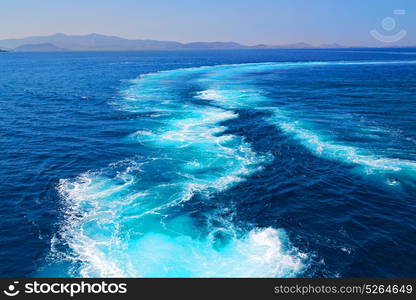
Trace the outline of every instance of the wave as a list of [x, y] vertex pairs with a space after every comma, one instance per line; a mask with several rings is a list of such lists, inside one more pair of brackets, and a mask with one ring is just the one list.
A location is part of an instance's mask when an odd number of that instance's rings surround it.
[[[267, 120], [275, 125], [287, 135], [298, 141], [313, 154], [322, 158], [360, 166], [365, 174], [399, 172], [410, 174], [416, 172], [416, 161], [386, 157], [371, 153], [367, 150], [362, 149], [333, 140], [316, 130], [310, 129], [309, 125], [304, 125], [301, 121], [293, 118], [291, 113], [273, 105], [273, 101], [262, 94], [261, 90], [256, 89], [255, 85], [250, 78], [240, 79], [242, 74], [250, 74], [256, 71], [263, 71], [285, 67], [295, 67], [337, 65], [374, 65], [397, 64], [414, 64], [416, 61], [363, 61], [361, 62], [321, 62], [287, 63], [248, 64], [236, 66], [230, 69], [230, 66], [219, 66], [214, 73], [212, 69], [201, 79], [196, 80], [204, 89], [197, 93], [196, 97], [205, 100], [210, 100], [229, 109], [248, 108], [268, 112], [273, 115]], [[390, 186], [391, 179], [386, 181]]]
[[[137, 177], [126, 171], [118, 173], [115, 178], [103, 177], [102, 173], [83, 175], [73, 181], [63, 179], [58, 187], [66, 200], [66, 221], [61, 230], [61, 240], [72, 250], [64, 259], [82, 264], [79, 270], [74, 270], [72, 276], [93, 277], [273, 277], [294, 277], [304, 268], [303, 262], [306, 256], [290, 246], [284, 231], [271, 228], [257, 229], [241, 234], [232, 226], [210, 226], [203, 238], [197, 236], [201, 229], [196, 227], [191, 218], [184, 216], [173, 217], [170, 221], [166, 207], [174, 203], [159, 203], [157, 207], [144, 209], [139, 207], [152, 197], [151, 202], [155, 200], [152, 192], [134, 192], [129, 190]], [[193, 188], [181, 192], [175, 200], [188, 201]], [[163, 186], [153, 187], [153, 193], [163, 193]]]
[[[140, 143], [148, 152], [148, 156], [120, 162], [98, 171], [88, 172], [74, 179], [61, 179], [58, 188], [64, 203], [64, 220], [52, 246], [55, 263], [69, 261], [71, 266], [66, 272], [72, 276], [97, 277], [294, 277], [304, 269], [307, 256], [291, 246], [283, 229], [265, 228], [239, 228], [232, 223], [232, 204], [226, 204], [224, 208], [216, 209], [216, 203], [210, 203], [216, 194], [233, 186], [259, 170], [274, 158], [268, 154], [256, 154], [244, 138], [226, 133], [224, 122], [238, 118], [238, 114], [232, 110], [185, 100], [180, 82], [183, 78], [206, 70], [202, 68], [149, 74], [133, 81], [131, 87], [122, 93], [123, 99], [117, 104], [120, 109], [141, 113], [143, 117], [137, 120], [138, 130], [129, 137], [134, 142]], [[184, 208], [193, 197], [202, 197], [209, 207], [201, 206], [202, 213], [194, 216]], [[223, 216], [225, 210], [230, 212]]]
[[[283, 68], [336, 65], [412, 64], [416, 61], [372, 62], [320, 62], [264, 63], [212, 66], [166, 71], [144, 75], [131, 82], [131, 87], [122, 93], [122, 99], [115, 104], [119, 109], [139, 113], [141, 117], [137, 121], [137, 131], [129, 137], [135, 143], [140, 143], [148, 155], [114, 164], [100, 171], [86, 173], [72, 180], [62, 179], [58, 189], [64, 201], [64, 220], [57, 236], [53, 239], [52, 252], [57, 261], [70, 261], [72, 266], [67, 272], [73, 276], [122, 277], [292, 277], [299, 276], [307, 267], [308, 256], [291, 245], [284, 229], [243, 227], [234, 225], [232, 203], [224, 206], [211, 202], [216, 194], [237, 184], [256, 172], [273, 159], [272, 155], [255, 153], [251, 146], [244, 138], [227, 133], [225, 124], [239, 118], [238, 111], [245, 108], [268, 112], [271, 116], [267, 120], [319, 157], [361, 166], [366, 173], [381, 172], [415, 171], [416, 162], [378, 156], [328, 138], [291, 117], [289, 113], [276, 106], [254, 85], [254, 76], [241, 75]], [[188, 201], [201, 197], [200, 214], [187, 207]], [[190, 94], [189, 86], [198, 87]], [[393, 186], [397, 180], [388, 182]]]
[[286, 133], [291, 135], [298, 140], [315, 155], [328, 159], [342, 161], [348, 164], [354, 164], [362, 166], [367, 174], [383, 171], [383, 172], [416, 171], [416, 162], [408, 160], [383, 157], [372, 154], [365, 154], [366, 151], [358, 148], [334, 142], [310, 130], [303, 128], [300, 124], [300, 122], [285, 122], [279, 114], [275, 119], [279, 127]]

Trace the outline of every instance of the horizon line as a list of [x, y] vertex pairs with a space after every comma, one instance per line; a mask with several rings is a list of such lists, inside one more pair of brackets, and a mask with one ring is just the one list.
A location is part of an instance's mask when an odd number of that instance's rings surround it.
[[[263, 47], [266, 49], [276, 49], [294, 46], [299, 46], [297, 48], [337, 48], [412, 48], [416, 46], [411, 44], [407, 45], [387, 44], [387, 43], [379, 45], [349, 45], [337, 42], [311, 43], [302, 41], [278, 44], [272, 43], [263, 43], [247, 44], [231, 40], [223, 41], [218, 40], [208, 41], [198, 40], [194, 41], [182, 42], [173, 40], [161, 39], [141, 38], [133, 39], [111, 34], [105, 34], [93, 32], [86, 34], [71, 34], [60, 32], [44, 35], [34, 35], [17, 38], [1, 38], [0, 41], [21, 40], [32, 38], [44, 38], [56, 36], [77, 37], [84, 37], [96, 35], [97, 36], [117, 38], [129, 41], [148, 41], [178, 43], [178, 44], [187, 45], [198, 43], [220, 43], [225, 44], [230, 43], [237, 44], [240, 46], [248, 48]], [[24, 45], [39, 45], [44, 43], [32, 43]], [[73, 49], [63, 49], [70, 51], [80, 51]], [[92, 49], [89, 51], [97, 51]], [[151, 48], [146, 50], [152, 50]]]

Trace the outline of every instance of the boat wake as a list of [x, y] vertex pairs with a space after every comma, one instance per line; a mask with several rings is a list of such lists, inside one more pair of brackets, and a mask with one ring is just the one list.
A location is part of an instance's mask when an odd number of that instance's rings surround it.
[[[59, 232], [52, 242], [52, 252], [55, 261], [70, 262], [66, 275], [92, 277], [293, 277], [300, 276], [308, 266], [308, 256], [292, 246], [284, 229], [246, 227], [233, 223], [234, 209], [233, 204], [215, 203], [215, 195], [236, 185], [262, 169], [274, 159], [269, 153], [256, 153], [244, 138], [227, 132], [227, 122], [239, 121], [239, 110], [248, 108], [269, 113], [266, 121], [297, 141], [316, 156], [358, 166], [367, 174], [374, 172], [415, 172], [415, 161], [382, 157], [333, 140], [307, 127], [277, 106], [254, 85], [256, 73], [281, 69], [341, 64], [384, 64], [380, 62], [313, 62], [308, 63], [274, 63], [227, 65], [174, 70], [144, 75], [132, 81], [129, 89], [123, 91], [121, 100], [116, 103], [117, 109], [138, 113], [137, 131], [129, 136], [134, 145], [140, 144], [146, 155], [113, 164], [99, 171], [90, 171], [74, 179], [61, 179], [58, 188], [64, 203], [64, 218]], [[416, 63], [407, 61], [386, 63]]]

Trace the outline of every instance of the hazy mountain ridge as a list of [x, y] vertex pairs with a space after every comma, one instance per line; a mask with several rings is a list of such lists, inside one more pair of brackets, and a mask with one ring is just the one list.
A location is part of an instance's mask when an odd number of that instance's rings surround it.
[[228, 49], [247, 48], [247, 46], [232, 42], [203, 42], [183, 43], [171, 41], [143, 40], [130, 40], [114, 36], [107, 36], [98, 34], [80, 35], [75, 35], [56, 34], [49, 36], [37, 36], [18, 39], [0, 40], [0, 47], [7, 49], [15, 49], [22, 46], [40, 44], [51, 44], [55, 47], [70, 50], [149, 50], [182, 49]]
[[[183, 43], [172, 41], [144, 40], [131, 40], [122, 38], [115, 36], [108, 36], [99, 34], [79, 35], [68, 35], [61, 33], [48, 36], [36, 36], [19, 39], [0, 40], [0, 48], [19, 51], [30, 51], [31, 48], [37, 49], [36, 45], [49, 44], [50, 51], [57, 51], [58, 49], [75, 50], [159, 50], [192, 49], [249, 49], [253, 48], [257, 49], [278, 48], [314, 48], [314, 46], [304, 43], [300, 43], [288, 45], [275, 46], [262, 44], [254, 46], [243, 45], [235, 42], [199, 42]], [[45, 52], [47, 47], [45, 45]]]
[[60, 51], [64, 50], [71, 51], [88, 51], [111, 50], [170, 50], [193, 49], [297, 49], [320, 48], [351, 48], [335, 43], [330, 43], [317, 46], [311, 45], [303, 42], [284, 45], [271, 45], [261, 44], [253, 46], [244, 45], [234, 42], [198, 42], [184, 43], [172, 41], [146, 40], [133, 40], [122, 38], [115, 36], [108, 36], [99, 34], [77, 35], [68, 35], [61, 33], [48, 36], [35, 36], [18, 39], [14, 39], [0, 40], [0, 49], [20, 51]]
[[60, 48], [50, 43], [43, 43], [41, 44], [26, 44], [18, 47], [13, 50], [14, 51], [20, 52], [25, 51], [64, 51], [67, 49]]

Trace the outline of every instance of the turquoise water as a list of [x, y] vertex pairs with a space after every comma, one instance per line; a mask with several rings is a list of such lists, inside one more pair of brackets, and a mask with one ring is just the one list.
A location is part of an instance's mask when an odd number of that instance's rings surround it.
[[[416, 133], [415, 120], [416, 62], [411, 49], [404, 51], [390, 49], [365, 51], [307, 50], [105, 53], [5, 54], [2, 72], [13, 76], [1, 79], [4, 94], [1, 113], [7, 129], [1, 136], [6, 154], [0, 177], [4, 179], [6, 204], [0, 213], [6, 217], [3, 259], [32, 245], [38, 252], [5, 264], [1, 273], [8, 276], [157, 277], [255, 277], [414, 276], [416, 224], [415, 220]], [[29, 231], [13, 232], [11, 226], [21, 224]]]

